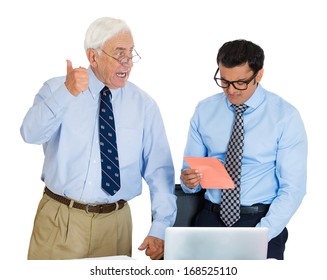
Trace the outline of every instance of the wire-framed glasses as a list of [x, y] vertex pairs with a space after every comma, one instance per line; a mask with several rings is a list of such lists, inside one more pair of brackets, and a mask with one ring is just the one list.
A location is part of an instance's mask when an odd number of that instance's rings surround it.
[[140, 56], [134, 48], [131, 54], [132, 54], [132, 56], [128, 56], [126, 55], [122, 52], [116, 55], [110, 55], [102, 49], [101, 50], [102, 52], [109, 57], [110, 57], [118, 62], [122, 65], [129, 64], [127, 63], [131, 60], [133, 63], [137, 63], [141, 58]]

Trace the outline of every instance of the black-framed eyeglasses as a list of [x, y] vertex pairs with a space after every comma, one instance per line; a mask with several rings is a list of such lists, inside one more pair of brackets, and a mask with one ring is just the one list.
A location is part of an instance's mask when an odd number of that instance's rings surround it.
[[107, 55], [107, 56], [112, 58], [118, 62], [122, 65], [129, 64], [127, 63], [131, 60], [134, 63], [138, 62], [141, 58], [140, 56], [135, 49], [133, 49], [131, 57], [126, 55], [125, 54], [121, 55], [114, 56], [110, 55], [102, 49], [101, 50], [102, 52]]
[[218, 86], [222, 88], [229, 88], [230, 85], [232, 85], [235, 89], [240, 90], [245, 90], [248, 88], [248, 84], [257, 76], [258, 72], [254, 73], [248, 80], [228, 81], [224, 79], [218, 78], [216, 77], [219, 71], [219, 66], [214, 76], [214, 79]]

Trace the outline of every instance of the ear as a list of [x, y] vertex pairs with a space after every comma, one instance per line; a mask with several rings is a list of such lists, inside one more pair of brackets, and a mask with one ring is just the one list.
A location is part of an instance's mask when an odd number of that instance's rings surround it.
[[263, 68], [259, 70], [257, 75], [256, 78], [257, 83], [259, 83], [260, 82], [262, 78], [264, 73], [264, 69]]
[[94, 49], [90, 48], [86, 50], [87, 57], [91, 66], [93, 67], [97, 67], [98, 64], [97, 63], [98, 54], [97, 53]]

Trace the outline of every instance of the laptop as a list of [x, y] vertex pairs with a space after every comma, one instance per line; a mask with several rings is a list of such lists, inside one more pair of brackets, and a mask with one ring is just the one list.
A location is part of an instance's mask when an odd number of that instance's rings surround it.
[[258, 227], [167, 227], [165, 234], [165, 248], [164, 259], [167, 260], [258, 260], [267, 259], [268, 237], [268, 228]]

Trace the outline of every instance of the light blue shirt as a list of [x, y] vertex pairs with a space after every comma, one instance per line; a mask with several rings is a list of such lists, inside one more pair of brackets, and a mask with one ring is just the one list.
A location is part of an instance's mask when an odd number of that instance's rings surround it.
[[111, 203], [123, 199], [127, 201], [142, 193], [142, 178], [147, 182], [150, 191], [152, 214], [153, 220], [149, 235], [164, 239], [165, 228], [173, 225], [176, 215], [176, 198], [174, 194], [174, 168], [162, 118], [158, 107], [154, 100], [145, 92], [130, 82], [127, 82], [124, 88], [111, 90], [113, 107], [115, 119], [121, 178], [121, 188], [118, 193], [113, 196], [107, 195], [101, 188], [101, 168], [98, 129], [99, 93], [104, 86], [95, 76], [91, 69], [89, 69], [89, 86], [87, 91], [80, 94], [76, 97], [69, 93], [64, 84], [65, 77], [54, 78], [47, 81], [36, 95], [33, 106], [29, 109], [21, 127], [21, 135], [26, 142], [36, 144], [43, 144], [43, 148], [45, 157], [41, 179], [54, 193], [87, 203]]
[[[272, 204], [266, 216], [259, 221], [258, 227], [269, 227], [269, 239], [278, 235], [287, 224], [292, 216], [298, 208], [306, 192], [307, 156], [307, 139], [305, 129], [298, 111], [291, 105], [275, 94], [267, 91], [260, 84], [249, 100], [245, 104], [249, 106], [244, 115], [244, 129], [245, 133], [241, 179], [241, 205], [248, 206], [257, 203]], [[204, 100], [199, 103], [190, 122], [190, 127], [184, 156], [209, 157], [215, 157], [225, 164], [226, 154], [229, 139], [231, 134], [234, 118], [234, 110], [224, 93], [219, 93]], [[214, 203], [220, 204], [221, 198], [221, 192], [217, 189], [208, 189], [204, 197]], [[196, 192], [200, 190], [201, 186], [191, 190], [181, 183], [185, 192]], [[189, 167], [184, 161], [182, 170]]]

